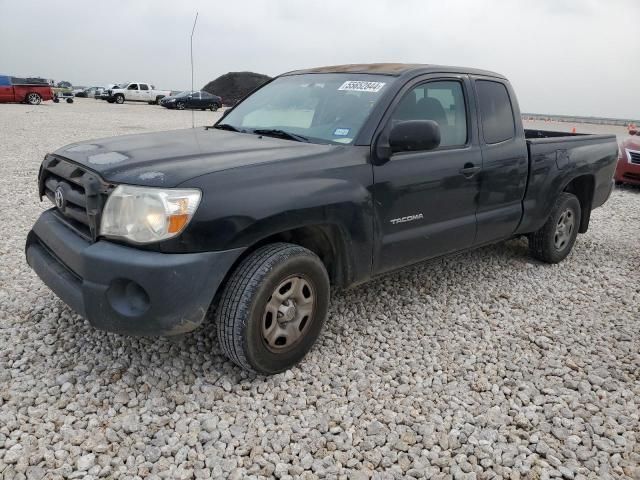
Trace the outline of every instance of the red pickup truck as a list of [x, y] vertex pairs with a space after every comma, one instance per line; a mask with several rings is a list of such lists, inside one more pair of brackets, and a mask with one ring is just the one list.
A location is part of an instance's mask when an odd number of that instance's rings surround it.
[[50, 85], [43, 83], [32, 83], [20, 78], [0, 75], [0, 103], [27, 103], [33, 105], [38, 105], [43, 101], [52, 100], [54, 97], [54, 93]]

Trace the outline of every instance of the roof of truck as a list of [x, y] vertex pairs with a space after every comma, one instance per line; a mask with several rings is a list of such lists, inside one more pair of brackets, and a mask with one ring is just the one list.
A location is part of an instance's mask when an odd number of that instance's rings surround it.
[[503, 75], [490, 71], [465, 67], [446, 66], [429, 64], [407, 63], [373, 63], [369, 64], [349, 64], [319, 67], [288, 72], [284, 75], [311, 73], [353, 73], [380, 74], [398, 76], [409, 72], [422, 73], [437, 73], [444, 72], [470, 74], [505, 78]]

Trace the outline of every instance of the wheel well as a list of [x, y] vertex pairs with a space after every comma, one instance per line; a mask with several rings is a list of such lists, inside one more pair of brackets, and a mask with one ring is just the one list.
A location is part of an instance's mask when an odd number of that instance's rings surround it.
[[347, 285], [349, 273], [348, 263], [343, 242], [343, 237], [338, 227], [334, 225], [311, 225], [297, 228], [277, 233], [259, 241], [246, 250], [236, 263], [240, 262], [258, 248], [267, 244], [281, 242], [296, 244], [312, 251], [321, 259], [327, 270], [331, 283], [337, 286]]
[[595, 183], [593, 176], [589, 175], [585, 175], [574, 178], [562, 191], [574, 194], [579, 200], [581, 208], [581, 219], [579, 231], [580, 233], [584, 233], [587, 231], [589, 224], [594, 191]]

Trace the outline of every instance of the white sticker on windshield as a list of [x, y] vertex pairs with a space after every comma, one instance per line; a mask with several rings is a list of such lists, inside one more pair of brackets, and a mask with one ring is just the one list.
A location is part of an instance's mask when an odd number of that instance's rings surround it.
[[385, 86], [385, 82], [354, 81], [353, 81], [345, 81], [337, 90], [348, 91], [373, 92], [373, 93], [378, 92]]

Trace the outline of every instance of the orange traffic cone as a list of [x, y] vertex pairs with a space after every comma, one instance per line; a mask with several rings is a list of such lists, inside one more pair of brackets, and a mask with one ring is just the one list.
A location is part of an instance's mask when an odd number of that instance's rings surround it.
[[573, 127], [572, 129], [572, 133], [575, 134], [576, 132], [576, 127]]

